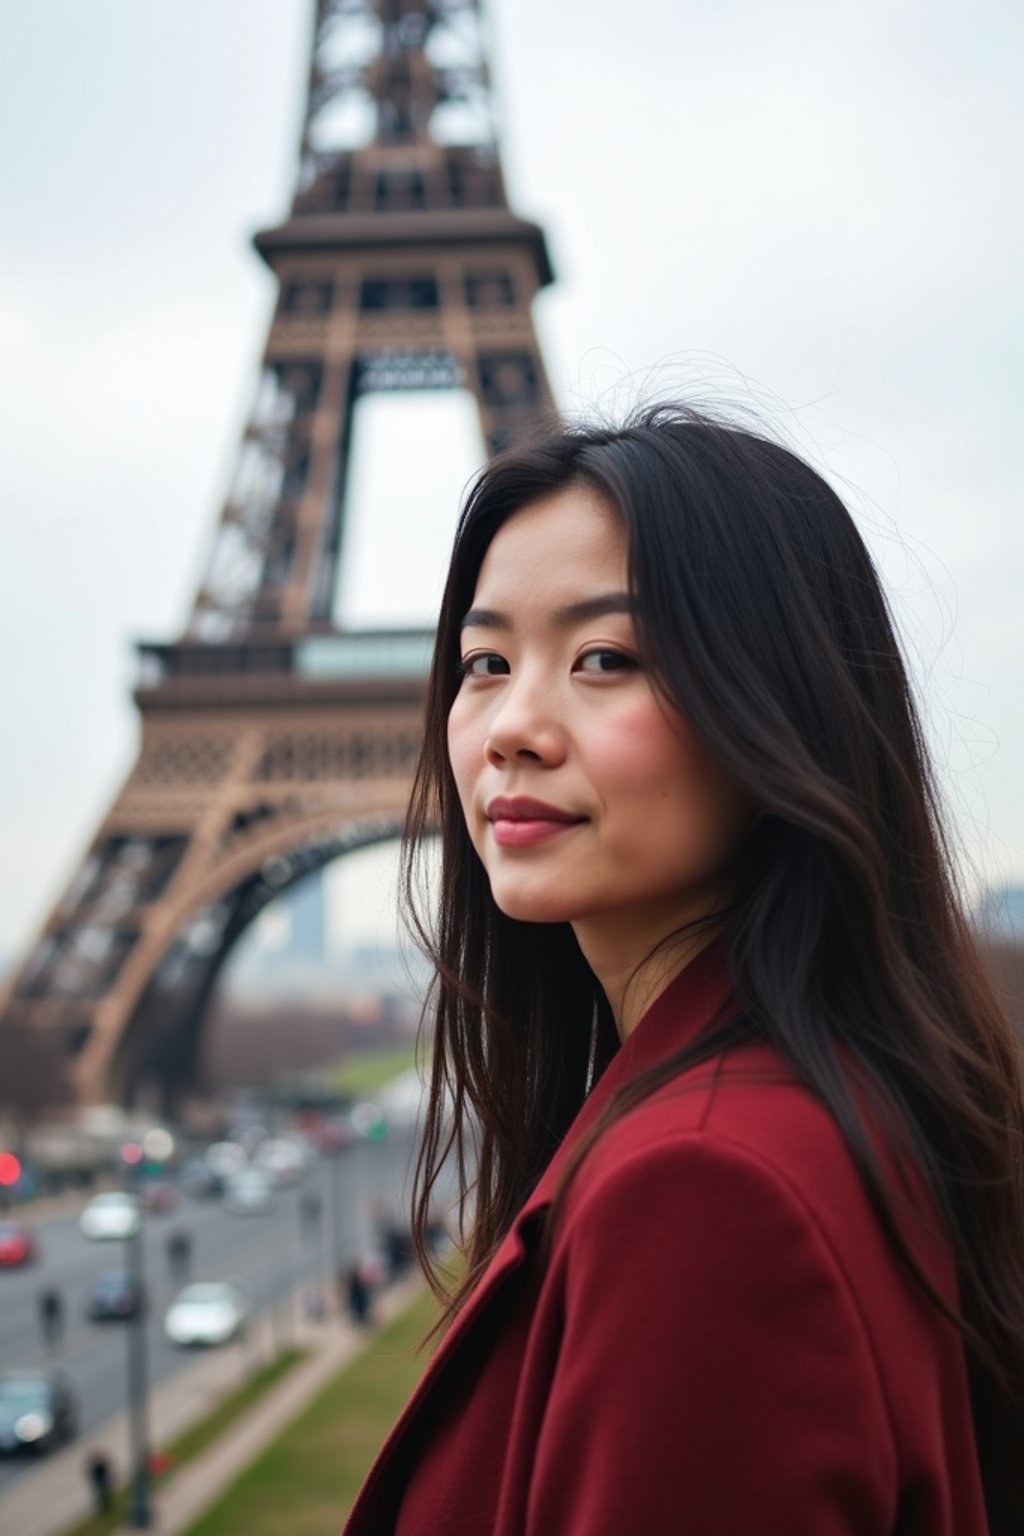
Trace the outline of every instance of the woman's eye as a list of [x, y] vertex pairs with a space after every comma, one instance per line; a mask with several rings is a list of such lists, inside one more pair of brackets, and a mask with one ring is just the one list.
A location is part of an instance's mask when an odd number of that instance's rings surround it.
[[577, 670], [593, 674], [604, 674], [637, 669], [638, 663], [635, 658], [623, 652], [611, 649], [595, 649], [582, 655], [577, 664]]
[[503, 675], [509, 671], [508, 663], [504, 658], [495, 653], [479, 653], [462, 659], [459, 665], [460, 675], [465, 676], [473, 676], [477, 677]]

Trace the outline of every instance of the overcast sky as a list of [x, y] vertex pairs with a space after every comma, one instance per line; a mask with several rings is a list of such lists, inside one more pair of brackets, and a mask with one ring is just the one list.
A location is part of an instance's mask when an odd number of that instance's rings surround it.
[[[990, 881], [1024, 878], [1022, 430], [1024, 55], [1024, 7], [1011, 0], [644, 0], [493, 0], [490, 17], [509, 187], [516, 210], [546, 225], [559, 278], [534, 311], [556, 395], [565, 409], [626, 407], [642, 395], [679, 392], [752, 402], [842, 485], [889, 578], [923, 688], [938, 762], [973, 864]], [[133, 760], [138, 731], [129, 698], [132, 639], [178, 634], [200, 573], [253, 389], [275, 289], [247, 239], [288, 210], [304, 85], [312, 0], [0, 0], [0, 516], [0, 715], [4, 851], [0, 874], [0, 954], [26, 944], [72, 870]], [[346, 610], [350, 616], [429, 617], [461, 487], [477, 452], [456, 400], [441, 431], [431, 411], [407, 420], [417, 477], [367, 491], [383, 534], [412, 556], [386, 586], [372, 528], [354, 512]], [[397, 418], [366, 409], [362, 458], [369, 464]], [[424, 474], [418, 444], [445, 443]]]

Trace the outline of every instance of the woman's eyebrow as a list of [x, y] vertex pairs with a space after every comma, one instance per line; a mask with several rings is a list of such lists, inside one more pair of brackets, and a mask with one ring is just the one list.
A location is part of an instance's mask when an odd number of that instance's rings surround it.
[[[555, 609], [550, 618], [554, 627], [564, 627], [613, 614], [633, 615], [636, 610], [635, 600], [629, 592], [610, 592], [575, 602]], [[467, 611], [460, 628], [479, 627], [503, 630], [509, 630], [514, 627], [512, 619], [506, 614], [486, 608], [474, 608]]]

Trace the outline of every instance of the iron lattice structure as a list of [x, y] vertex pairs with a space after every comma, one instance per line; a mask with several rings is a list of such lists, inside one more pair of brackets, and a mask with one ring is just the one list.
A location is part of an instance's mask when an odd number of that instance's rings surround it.
[[193, 1081], [206, 1003], [230, 948], [264, 905], [296, 881], [348, 850], [394, 836], [401, 825], [421, 736], [422, 699], [433, 634], [423, 630], [352, 631], [331, 622], [345, 529], [355, 404], [365, 392], [465, 388], [477, 402], [484, 443], [491, 454], [554, 407], [531, 318], [530, 301], [553, 276], [543, 232], [507, 206], [479, 5], [472, 0], [317, 0], [296, 190], [288, 219], [254, 240], [280, 284], [253, 405], [206, 569], [183, 636], [171, 644], [142, 643], [135, 699], [143, 717], [140, 756], [63, 897], [7, 989], [2, 1019], [46, 1031], [59, 1043], [80, 1102], [130, 1101], [142, 1091], [172, 1100]]

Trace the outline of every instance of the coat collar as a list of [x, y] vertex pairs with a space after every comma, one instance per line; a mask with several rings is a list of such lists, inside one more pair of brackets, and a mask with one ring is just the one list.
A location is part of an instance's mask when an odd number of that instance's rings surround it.
[[384, 1473], [416, 1421], [437, 1380], [506, 1280], [523, 1265], [529, 1249], [528, 1229], [553, 1200], [560, 1174], [572, 1150], [622, 1086], [685, 1047], [710, 1020], [731, 989], [724, 939], [716, 938], [695, 956], [660, 993], [608, 1065], [584, 1103], [536, 1187], [524, 1205], [479, 1282], [440, 1343], [423, 1376], [375, 1462], [352, 1511], [344, 1536], [381, 1531], [374, 1523], [373, 1499]]
[[[708, 1022], [731, 990], [725, 941], [718, 937], [704, 947], [659, 994], [607, 1066], [581, 1108], [536, 1187], [519, 1213], [512, 1230], [552, 1201], [562, 1171], [571, 1152], [623, 1086], [685, 1048]], [[489, 1271], [483, 1275], [478, 1291], [488, 1283]]]

